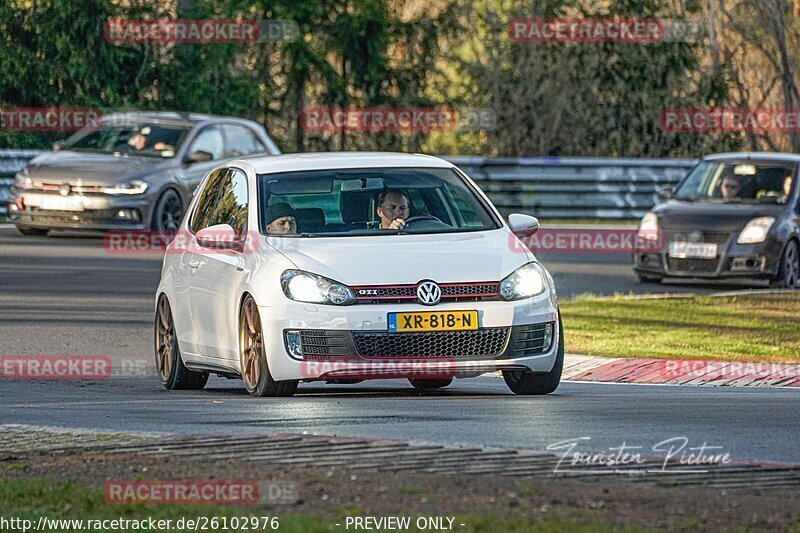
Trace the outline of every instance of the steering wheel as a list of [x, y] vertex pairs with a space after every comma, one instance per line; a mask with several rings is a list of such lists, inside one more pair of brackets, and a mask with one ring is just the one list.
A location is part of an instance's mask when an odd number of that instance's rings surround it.
[[410, 217], [405, 220], [406, 225], [426, 220], [432, 220], [437, 222], [442, 223], [442, 221], [436, 217], [431, 215], [418, 215], [416, 216]]

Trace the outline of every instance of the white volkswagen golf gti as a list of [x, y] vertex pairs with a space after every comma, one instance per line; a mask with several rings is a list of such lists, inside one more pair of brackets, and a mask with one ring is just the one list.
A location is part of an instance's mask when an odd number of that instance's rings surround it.
[[513, 232], [536, 231], [539, 221], [527, 215], [512, 214], [507, 225], [489, 200], [469, 177], [449, 162], [430, 156], [380, 153], [336, 153], [260, 157], [229, 162], [209, 173], [195, 192], [178, 234], [166, 250], [155, 308], [155, 357], [162, 384], [168, 389], [203, 389], [210, 373], [241, 379], [252, 396], [291, 396], [301, 380], [351, 383], [366, 379], [407, 378], [416, 389], [444, 388], [455, 379], [501, 370], [508, 387], [516, 394], [547, 394], [558, 388], [563, 364], [564, 341], [555, 288], [551, 276]]

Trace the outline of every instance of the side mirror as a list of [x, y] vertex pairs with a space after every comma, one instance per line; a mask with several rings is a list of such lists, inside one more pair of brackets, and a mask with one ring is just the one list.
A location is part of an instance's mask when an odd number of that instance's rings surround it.
[[666, 187], [659, 189], [656, 194], [659, 199], [663, 200], [667, 200], [671, 199], [673, 195], [673, 191], [672, 187]]
[[191, 153], [186, 159], [186, 163], [192, 164], [197, 163], [205, 162], [209, 162], [213, 160], [213, 155], [206, 151], [200, 150]]
[[528, 236], [534, 234], [539, 230], [540, 226], [539, 220], [533, 216], [522, 214], [517, 214], [516, 213], [508, 215], [508, 224], [513, 233], [523, 233]]
[[196, 233], [196, 239], [199, 245], [205, 248], [223, 250], [237, 249], [241, 248], [241, 243], [234, 228], [228, 224], [219, 224], [202, 229]]
[[64, 147], [65, 141], [56, 141], [52, 146], [52, 150], [54, 151], [58, 151]]

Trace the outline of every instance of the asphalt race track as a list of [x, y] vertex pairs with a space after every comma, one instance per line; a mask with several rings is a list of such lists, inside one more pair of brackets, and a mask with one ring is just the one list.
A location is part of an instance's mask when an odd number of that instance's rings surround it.
[[[46, 382], [0, 381], [0, 423], [154, 432], [233, 433], [301, 433], [407, 439], [424, 442], [539, 449], [567, 439], [586, 438], [582, 450], [602, 450], [619, 445], [651, 447], [669, 438], [686, 437], [690, 446], [721, 446], [736, 461], [796, 462], [800, 456], [798, 394], [797, 390], [713, 388], [564, 383], [553, 396], [524, 398], [511, 395], [502, 380], [494, 376], [458, 381], [443, 391], [419, 396], [404, 381], [368, 382], [349, 386], [302, 384], [296, 398], [251, 400], [238, 381], [212, 377], [205, 392], [167, 392], [158, 384], [152, 361], [152, 307], [161, 261], [160, 256], [122, 256], [105, 253], [101, 239], [60, 235], [48, 238], [23, 237], [7, 226], [0, 228], [0, 355], [102, 355], [111, 357], [115, 377], [87, 382]], [[554, 274], [562, 296], [588, 292], [716, 292], [732, 287], [718, 284], [641, 285], [632, 274], [626, 256], [557, 255], [541, 258]]]

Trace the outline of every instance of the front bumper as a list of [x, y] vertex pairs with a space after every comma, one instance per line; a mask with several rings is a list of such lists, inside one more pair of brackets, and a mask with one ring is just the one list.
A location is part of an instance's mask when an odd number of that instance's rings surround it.
[[[12, 195], [8, 204], [8, 221], [16, 225], [30, 228], [47, 229], [84, 230], [144, 230], [150, 228], [151, 207], [148, 195], [120, 196], [95, 194], [89, 195], [74, 194], [64, 197], [56, 193], [18, 191]], [[64, 202], [66, 208], [54, 208], [47, 206], [47, 201], [52, 204], [54, 200]]]
[[672, 257], [668, 252], [671, 239], [666, 237], [663, 250], [656, 252], [646, 252], [633, 254], [633, 270], [639, 274], [662, 277], [717, 279], [745, 278], [754, 279], [770, 279], [776, 276], [782, 251], [782, 242], [771, 237], [761, 243], [753, 244], [737, 244], [738, 231], [731, 233], [707, 233], [703, 241], [715, 243], [718, 247], [717, 256], [713, 258], [688, 258]]
[[[548, 373], [554, 366], [559, 344], [560, 329], [557, 305], [548, 293], [518, 302], [492, 301], [446, 303], [433, 308], [414, 304], [392, 305], [355, 305], [344, 307], [305, 304], [284, 300], [279, 310], [269, 306], [260, 307], [265, 339], [269, 339], [268, 355], [270, 371], [276, 380], [295, 379], [310, 380], [351, 378], [368, 379], [388, 379], [402, 377], [470, 377], [497, 370], [517, 369]], [[387, 314], [391, 312], [478, 310], [479, 330], [466, 332], [388, 333], [386, 325]], [[307, 337], [304, 346], [313, 348], [301, 354], [290, 354], [287, 345], [287, 334], [296, 332]], [[548, 344], [544, 345], [545, 327], [550, 327]]]

